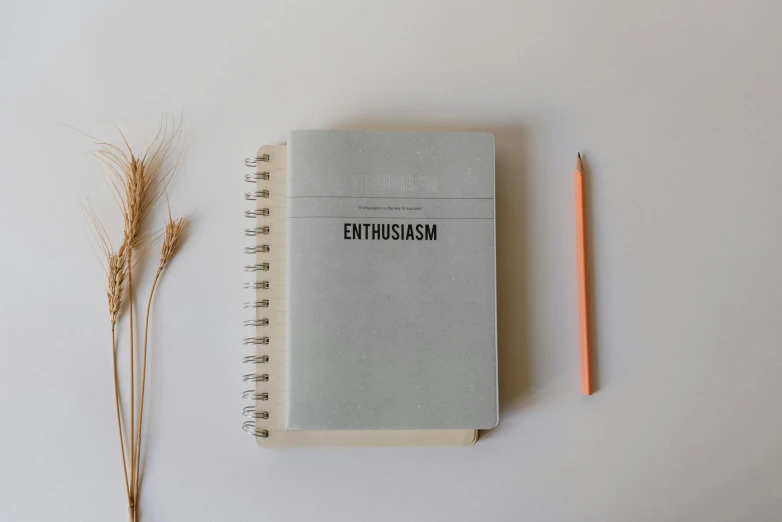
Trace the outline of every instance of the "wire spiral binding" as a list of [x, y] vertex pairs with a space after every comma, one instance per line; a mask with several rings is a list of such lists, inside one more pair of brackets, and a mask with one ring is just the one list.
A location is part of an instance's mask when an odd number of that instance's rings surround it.
[[245, 229], [245, 236], [251, 236], [264, 235], [268, 235], [270, 230], [268, 226], [263, 226], [259, 227]]
[[254, 201], [260, 198], [265, 199], [269, 198], [269, 190], [262, 190], [260, 191], [253, 191], [245, 193], [245, 200]]
[[242, 341], [244, 345], [269, 345], [269, 338], [265, 336], [262, 337], [254, 337], [246, 338]]
[[245, 421], [242, 426], [243, 430], [251, 435], [262, 438], [268, 438], [269, 434], [268, 430], [263, 430], [256, 428], [254, 419], [249, 421]]
[[259, 356], [256, 355], [252, 356], [245, 356], [243, 359], [243, 363], [250, 364], [263, 364], [269, 362], [269, 356], [265, 355]]
[[265, 299], [264, 300], [256, 301], [244, 302], [243, 304], [243, 308], [247, 309], [248, 308], [268, 308], [269, 306], [269, 300]]
[[258, 245], [250, 247], [245, 247], [244, 251], [248, 254], [264, 253], [268, 253], [270, 251], [270, 247], [267, 243], [262, 245]]
[[242, 382], [268, 382], [269, 378], [269, 374], [256, 374], [247, 374], [243, 375]]
[[[269, 431], [258, 427], [256, 423], [259, 419], [264, 420], [269, 418], [269, 412], [256, 409], [255, 402], [269, 400], [268, 393], [260, 393], [253, 389], [242, 392], [242, 399], [253, 401], [253, 405], [244, 407], [242, 415], [251, 419], [243, 422], [242, 427], [243, 431], [256, 437], [263, 438], [269, 438]], [[269, 382], [269, 374], [256, 371], [242, 375], [242, 382], [246, 383]], [[242, 363], [252, 365], [269, 364], [269, 356], [255, 354], [243, 357]], [[244, 193], [245, 200], [252, 201], [270, 198], [270, 190], [254, 190]], [[244, 235], [252, 237], [269, 235], [271, 228], [267, 225], [244, 229]], [[243, 339], [243, 345], [256, 346], [265, 346], [269, 344], [269, 336], [254, 336]], [[260, 181], [270, 179], [270, 172], [256, 172], [245, 174], [245, 182], [256, 184]], [[260, 243], [243, 249], [245, 254], [254, 255], [271, 251], [268, 243]], [[255, 220], [259, 217], [268, 217], [270, 213], [270, 208], [259, 208], [243, 212], [246, 218]], [[254, 281], [244, 283], [242, 288], [256, 291], [269, 289], [269, 281]], [[243, 303], [243, 308], [248, 309], [269, 308], [269, 299], [261, 299]], [[269, 317], [244, 320], [243, 327], [264, 327], [269, 325]], [[245, 159], [245, 166], [250, 167], [257, 167], [259, 162], [270, 162], [270, 157], [267, 153], [259, 156]], [[261, 262], [251, 265], [244, 265], [244, 272], [269, 271], [270, 267], [269, 262]]]
[[268, 326], [269, 322], [267, 318], [264, 318], [260, 319], [246, 320], [243, 322], [243, 326], [248, 326], [246, 327], [254, 326], [252, 327], [263, 326]]
[[259, 173], [255, 173], [249, 173], [245, 174], [245, 181], [253, 183], [259, 180], [270, 180], [270, 172], [263, 172]]
[[264, 154], [258, 157], [246, 158], [245, 161], [245, 165], [248, 167], [256, 167], [258, 162], [269, 162], [270, 158], [269, 154]]
[[244, 270], [248, 272], [261, 271], [268, 271], [269, 269], [269, 263], [263, 262], [265, 263], [261, 263], [254, 265], [246, 265], [244, 266]]
[[253, 390], [245, 390], [241, 396], [245, 399], [256, 401], [268, 401], [268, 393], [262, 392], [264, 393], [258, 393]]
[[267, 281], [263, 281], [259, 282], [248, 282], [243, 284], [243, 288], [246, 289], [269, 289], [269, 282]]
[[243, 416], [248, 417], [254, 418], [269, 419], [269, 413], [264, 411], [260, 412], [256, 412], [255, 407], [253, 406], [248, 406], [243, 408]]

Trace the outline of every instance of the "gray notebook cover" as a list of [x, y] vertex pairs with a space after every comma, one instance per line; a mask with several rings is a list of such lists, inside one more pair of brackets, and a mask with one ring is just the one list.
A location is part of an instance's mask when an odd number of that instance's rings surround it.
[[287, 298], [287, 429], [304, 430], [353, 429], [485, 429], [495, 426], [498, 419], [495, 290], [494, 137], [485, 133], [402, 133], [354, 131], [292, 131], [288, 141]]

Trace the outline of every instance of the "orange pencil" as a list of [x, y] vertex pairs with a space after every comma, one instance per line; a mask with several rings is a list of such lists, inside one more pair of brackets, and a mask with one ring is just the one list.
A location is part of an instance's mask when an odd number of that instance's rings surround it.
[[585, 223], [584, 192], [584, 177], [582, 161], [579, 153], [574, 177], [575, 191], [578, 278], [579, 321], [580, 325], [580, 344], [582, 395], [591, 395], [592, 391], [590, 375], [590, 358], [588, 324], [589, 320], [587, 290]]

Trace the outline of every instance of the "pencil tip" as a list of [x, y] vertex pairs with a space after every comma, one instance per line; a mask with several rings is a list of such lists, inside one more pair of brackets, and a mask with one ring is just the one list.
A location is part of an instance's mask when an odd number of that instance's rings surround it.
[[579, 151], [578, 154], [578, 158], [581, 159], [581, 155]]

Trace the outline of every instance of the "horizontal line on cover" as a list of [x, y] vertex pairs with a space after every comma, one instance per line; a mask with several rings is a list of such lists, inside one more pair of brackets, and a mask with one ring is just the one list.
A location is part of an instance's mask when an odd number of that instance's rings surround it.
[[494, 217], [402, 217], [394, 216], [396, 217], [386, 216], [286, 216], [290, 219], [322, 218], [345, 219], [392, 219], [415, 220], [494, 220]]
[[496, 199], [491, 197], [415, 197], [393, 196], [342, 196], [314, 195], [308, 196], [287, 196], [288, 199], [305, 198], [323, 198], [346, 199], [411, 199], [434, 200], [491, 200]]

